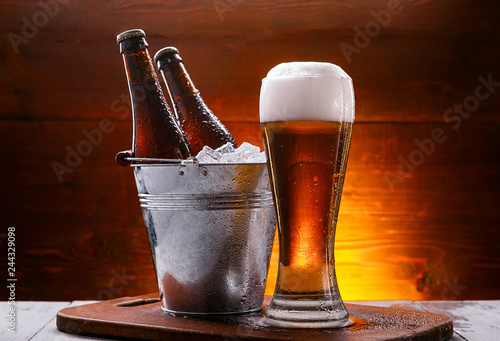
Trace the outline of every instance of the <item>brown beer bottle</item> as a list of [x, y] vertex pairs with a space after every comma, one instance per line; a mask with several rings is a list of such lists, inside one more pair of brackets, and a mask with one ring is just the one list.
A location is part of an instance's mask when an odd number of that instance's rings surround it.
[[206, 105], [187, 73], [178, 50], [174, 47], [166, 47], [157, 52], [154, 58], [156, 64], [162, 75], [167, 86], [172, 103], [178, 119], [188, 139], [195, 156], [205, 145], [215, 149], [229, 142], [235, 147], [237, 146], [231, 134]]
[[132, 153], [134, 157], [145, 158], [185, 159], [191, 156], [191, 149], [187, 138], [175, 119], [166, 101], [157, 78], [152, 61], [148, 52], [148, 45], [145, 39], [145, 32], [139, 29], [134, 29], [122, 33], [117, 36], [117, 41], [120, 46], [120, 52], [123, 56], [132, 104], [133, 118], [133, 130]]

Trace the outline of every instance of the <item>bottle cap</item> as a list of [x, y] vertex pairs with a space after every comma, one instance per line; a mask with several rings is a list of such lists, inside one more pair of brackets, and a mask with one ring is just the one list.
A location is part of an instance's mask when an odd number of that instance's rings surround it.
[[118, 44], [124, 40], [129, 39], [135, 37], [144, 37], [146, 36], [144, 31], [140, 29], [132, 29], [123, 32], [117, 35], [117, 42]]
[[155, 54], [154, 59], [155, 65], [159, 59], [164, 56], [168, 54], [179, 54], [179, 52], [177, 48], [173, 47], [166, 47], [161, 49]]

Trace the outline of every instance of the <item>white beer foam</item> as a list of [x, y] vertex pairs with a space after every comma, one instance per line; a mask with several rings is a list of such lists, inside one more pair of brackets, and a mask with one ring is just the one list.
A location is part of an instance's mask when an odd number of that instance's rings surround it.
[[314, 62], [292, 62], [279, 64], [272, 69], [262, 81], [260, 97], [260, 122], [303, 120], [313, 120], [347, 122], [354, 122], [354, 92], [351, 78], [338, 66], [330, 63]]

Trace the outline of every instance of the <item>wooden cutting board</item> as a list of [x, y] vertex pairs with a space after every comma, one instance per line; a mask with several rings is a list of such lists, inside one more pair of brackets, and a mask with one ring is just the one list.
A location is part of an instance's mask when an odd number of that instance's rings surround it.
[[[221, 317], [187, 317], [173, 316], [162, 311], [158, 294], [150, 294], [133, 297], [127, 297], [80, 306], [66, 308], [59, 311], [57, 315], [57, 328], [62, 331], [74, 334], [119, 338], [131, 338], [143, 340], [305, 340], [319, 341], [324, 340], [340, 340], [344, 341], [361, 340], [447, 340], [453, 336], [453, 323], [447, 316], [414, 310], [368, 306], [353, 304], [345, 304], [351, 318], [355, 322], [352, 326], [336, 329], [293, 329], [268, 326], [262, 312]], [[267, 295], [264, 302], [264, 312], [271, 298]]]

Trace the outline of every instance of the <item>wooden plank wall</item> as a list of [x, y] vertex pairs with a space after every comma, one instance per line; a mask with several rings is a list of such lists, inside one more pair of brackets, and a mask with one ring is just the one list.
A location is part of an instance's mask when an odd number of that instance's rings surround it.
[[[163, 0], [137, 1], [47, 0], [1, 0], [0, 87], [0, 137], [3, 165], [0, 169], [3, 190], [0, 199], [0, 238], [2, 270], [5, 266], [7, 226], [16, 227], [16, 252], [17, 300], [47, 300], [104, 299], [156, 291], [156, 285], [131, 168], [119, 168], [112, 159], [117, 151], [129, 148], [131, 139], [131, 116], [124, 70], [114, 36], [129, 28], [144, 28], [152, 53], [167, 45], [177, 46], [194, 81], [209, 106], [230, 129], [238, 142], [248, 141], [262, 146], [258, 117], [258, 99], [261, 80], [270, 68], [281, 62], [299, 60], [331, 61], [339, 65], [353, 77], [356, 95], [356, 120], [337, 234], [337, 272], [343, 299], [499, 299], [500, 261], [500, 151], [500, 81], [499, 2], [495, 0], [460, 0], [271, 1], [229, 0], [189, 1]], [[272, 293], [277, 267], [272, 263], [267, 293]], [[54, 172], [54, 161], [65, 166], [64, 171]], [[77, 149], [86, 155], [68, 156]]]

